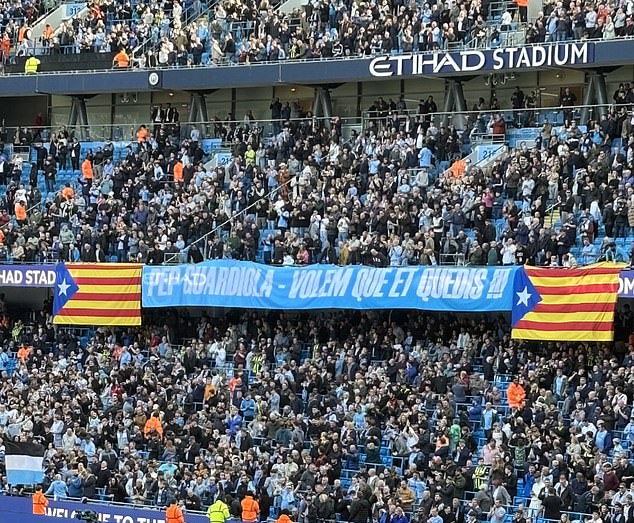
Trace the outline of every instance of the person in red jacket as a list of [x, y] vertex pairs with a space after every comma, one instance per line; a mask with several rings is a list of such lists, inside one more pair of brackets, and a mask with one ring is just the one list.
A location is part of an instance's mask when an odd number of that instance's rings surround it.
[[500, 114], [496, 114], [493, 118], [491, 125], [492, 134], [494, 138], [503, 139], [506, 133], [506, 124], [504, 120]]

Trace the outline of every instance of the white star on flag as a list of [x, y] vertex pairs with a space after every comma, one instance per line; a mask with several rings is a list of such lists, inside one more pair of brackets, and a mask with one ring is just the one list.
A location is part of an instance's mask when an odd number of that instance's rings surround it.
[[59, 291], [58, 294], [60, 296], [62, 295], [67, 296], [67, 292], [71, 285], [67, 284], [66, 279], [63, 279], [63, 280], [58, 286]]
[[528, 302], [532, 294], [528, 292], [527, 286], [525, 286], [523, 290], [520, 292], [516, 292], [516, 293], [518, 297], [518, 301], [516, 305], [518, 306], [522, 304], [527, 307], [528, 307]]

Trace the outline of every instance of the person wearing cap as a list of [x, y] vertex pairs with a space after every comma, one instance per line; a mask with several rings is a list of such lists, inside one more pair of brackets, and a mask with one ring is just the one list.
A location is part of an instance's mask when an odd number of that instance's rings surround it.
[[185, 523], [183, 512], [181, 508], [178, 504], [178, 500], [174, 500], [168, 507], [166, 510], [166, 516], [165, 523]]
[[32, 497], [32, 504], [33, 508], [32, 511], [34, 515], [46, 515], [46, 509], [48, 506], [48, 500], [42, 491], [42, 486], [37, 484], [36, 490]]

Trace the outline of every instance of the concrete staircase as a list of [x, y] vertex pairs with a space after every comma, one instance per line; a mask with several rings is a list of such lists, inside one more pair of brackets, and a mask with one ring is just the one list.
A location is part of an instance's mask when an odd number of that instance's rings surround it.
[[33, 25], [32, 30], [33, 36], [39, 41], [47, 24], [50, 24], [56, 34], [62, 22], [85, 15], [89, 11], [86, 2], [73, 2], [71, 3], [62, 3], [57, 7], [43, 16]]
[[556, 230], [558, 231], [561, 226], [561, 213], [559, 208], [555, 208], [552, 212], [546, 214], [544, 218], [544, 228]]

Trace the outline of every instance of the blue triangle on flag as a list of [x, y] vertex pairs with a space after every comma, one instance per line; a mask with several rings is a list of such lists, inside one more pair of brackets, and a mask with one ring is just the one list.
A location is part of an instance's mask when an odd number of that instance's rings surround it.
[[542, 299], [539, 293], [531, 281], [523, 267], [516, 271], [514, 280], [513, 291], [512, 318], [512, 327], [515, 327], [516, 323], [520, 321], [527, 313], [532, 311], [535, 307]]
[[53, 315], [56, 316], [79, 289], [79, 288], [64, 263], [61, 263], [56, 266], [56, 278], [54, 290], [53, 309]]

